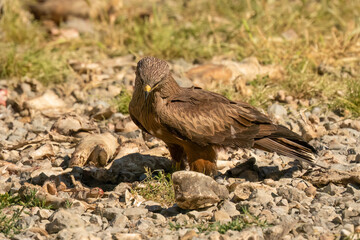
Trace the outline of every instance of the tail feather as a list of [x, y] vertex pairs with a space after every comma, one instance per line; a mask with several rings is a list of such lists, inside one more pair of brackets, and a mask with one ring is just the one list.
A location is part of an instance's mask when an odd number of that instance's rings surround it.
[[288, 156], [301, 161], [304, 161], [314, 166], [318, 166], [323, 168], [324, 167], [314, 163], [316, 151], [312, 146], [303, 140], [300, 136], [288, 129], [282, 126], [277, 126], [277, 130], [271, 134], [263, 138], [256, 139], [254, 143], [254, 147], [260, 149], [271, 152], [276, 152], [281, 155]]

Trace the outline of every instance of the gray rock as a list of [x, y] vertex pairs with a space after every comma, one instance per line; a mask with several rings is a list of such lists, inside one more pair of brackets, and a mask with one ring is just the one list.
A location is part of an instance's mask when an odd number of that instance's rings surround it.
[[144, 208], [134, 207], [136, 208], [128, 208], [124, 210], [123, 214], [131, 220], [137, 219], [141, 217], [142, 216], [146, 215], [148, 212], [148, 210]]
[[50, 223], [46, 225], [46, 229], [48, 233], [56, 233], [64, 229], [79, 228], [83, 228], [85, 224], [83, 220], [81, 219], [79, 215], [70, 212], [65, 210], [60, 210], [56, 212], [50, 217]]
[[251, 200], [260, 203], [261, 205], [265, 205], [269, 203], [274, 201], [273, 196], [269, 192], [262, 189], [255, 189], [251, 194], [249, 198], [249, 200]]
[[211, 240], [220, 240], [221, 238], [221, 234], [219, 232], [215, 231], [211, 232], [208, 234], [208, 239]]
[[141, 219], [137, 221], [135, 225], [136, 225], [137, 229], [142, 232], [149, 230], [149, 229], [154, 227], [154, 224], [150, 221], [145, 219]]
[[208, 209], [204, 211], [198, 211], [194, 210], [187, 213], [187, 215], [191, 218], [196, 219], [194, 220], [206, 219], [208, 220], [212, 218], [213, 215], [212, 210], [213, 209]]
[[231, 218], [227, 212], [220, 210], [216, 211], [215, 211], [213, 216], [213, 220], [217, 222], [223, 223], [230, 222], [231, 220]]
[[333, 196], [333, 195], [338, 194], [339, 194], [345, 191], [345, 188], [334, 185], [336, 184], [334, 184], [330, 183], [321, 190], [325, 193], [327, 193]]
[[35, 215], [33, 216], [26, 216], [20, 219], [20, 220], [17, 224], [22, 228], [20, 229], [25, 229], [33, 227], [35, 225], [35, 221], [36, 223], [40, 218], [39, 216]]
[[82, 239], [97, 240], [101, 240], [101, 238], [95, 236], [91, 233], [89, 232], [85, 229], [81, 227], [77, 227], [79, 228], [68, 228], [64, 229], [59, 232], [58, 233], [56, 237], [57, 240], [63, 240]]
[[167, 220], [164, 216], [158, 213], [154, 213], [152, 216], [153, 220], [154, 218], [154, 223], [157, 224], [162, 224], [166, 222]]
[[262, 231], [263, 230], [259, 227], [250, 227], [252, 228], [245, 229], [239, 232], [240, 231], [236, 231], [230, 230], [225, 234], [231, 237], [229, 238], [231, 239], [244, 239], [259, 240], [263, 240], [264, 238]]
[[295, 201], [299, 202], [303, 201], [303, 200], [308, 198], [304, 192], [297, 189], [297, 188], [286, 186], [288, 187], [281, 187], [277, 189], [277, 191], [278, 195], [279, 195], [286, 199], [290, 202]]
[[92, 214], [89, 219], [89, 222], [92, 224], [101, 226], [103, 223], [101, 217], [97, 215]]
[[130, 190], [131, 188], [131, 186], [127, 183], [122, 182], [116, 186], [113, 191], [117, 194], [121, 196], [123, 196], [124, 195], [126, 190]]
[[275, 103], [270, 106], [269, 106], [268, 110], [268, 114], [273, 117], [280, 119], [281, 118], [285, 118], [287, 115], [287, 111], [282, 105]]
[[220, 210], [225, 211], [230, 217], [234, 217], [240, 215], [240, 213], [236, 208], [236, 207], [235, 203], [232, 202], [226, 199], [227, 200], [224, 200], [220, 208]]
[[141, 240], [143, 239], [141, 235], [142, 234], [134, 233], [117, 233], [115, 234], [114, 234], [112, 239], [115, 240]]
[[178, 214], [175, 218], [176, 223], [182, 225], [187, 223], [187, 221], [188, 223], [190, 219], [188, 215], [182, 214]]
[[119, 208], [113, 207], [111, 208], [106, 208], [102, 209], [101, 214], [102, 212], [102, 216], [106, 218], [109, 222], [113, 220], [117, 217], [119, 216], [123, 216], [124, 210]]
[[48, 209], [39, 209], [39, 212], [38, 210], [37, 214], [40, 218], [41, 220], [48, 219], [53, 213], [53, 211]]
[[122, 215], [116, 215], [116, 216], [110, 223], [111, 226], [116, 227], [125, 228], [127, 225], [129, 221], [129, 220], [126, 216]]
[[229, 193], [225, 186], [219, 184], [214, 180], [212, 178], [201, 173], [189, 171], [178, 171], [173, 174], [172, 177], [175, 192], [175, 196], [176, 202], [179, 207], [186, 209], [195, 209], [207, 207], [212, 206], [222, 200], [226, 199]]
[[52, 125], [51, 130], [51, 131], [56, 132], [63, 135], [73, 135], [79, 132], [94, 132], [98, 129], [95, 123], [87, 118], [84, 117], [73, 113], [69, 114], [65, 115], [60, 118]]
[[31, 131], [35, 133], [41, 133], [46, 131], [47, 129], [47, 127], [45, 125], [45, 121], [43, 117], [39, 116], [35, 117], [32, 121], [32, 124], [30, 125], [31, 127]]

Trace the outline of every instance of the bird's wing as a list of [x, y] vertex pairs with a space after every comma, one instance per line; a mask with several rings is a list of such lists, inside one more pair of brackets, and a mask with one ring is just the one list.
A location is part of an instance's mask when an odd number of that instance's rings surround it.
[[166, 104], [159, 113], [161, 123], [172, 133], [185, 140], [191, 141], [203, 146], [210, 144], [222, 146], [241, 147], [252, 147], [254, 140], [261, 130], [263, 128], [263, 135], [266, 135], [266, 127], [260, 127], [261, 124], [268, 127], [270, 132], [274, 127], [268, 117], [257, 110], [253, 107], [245, 103], [233, 102], [218, 94], [194, 88], [189, 89], [185, 89], [179, 94], [170, 98]]

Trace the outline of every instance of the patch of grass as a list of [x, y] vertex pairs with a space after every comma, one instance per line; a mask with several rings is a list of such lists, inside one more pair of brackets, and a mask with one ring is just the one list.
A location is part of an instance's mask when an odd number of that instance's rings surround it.
[[68, 200], [66, 200], [65, 203], [65, 207], [66, 209], [70, 209], [72, 206], [73, 204], [74, 203]]
[[347, 90], [344, 96], [339, 96], [333, 106], [333, 108], [338, 109], [341, 111], [344, 110], [350, 111], [353, 115], [355, 117], [359, 117], [360, 115], [360, 79], [352, 79], [348, 81], [347, 82]]
[[52, 207], [51, 205], [47, 205], [45, 200], [43, 199], [38, 198], [36, 195], [37, 191], [34, 189], [35, 190], [30, 190], [29, 194], [23, 196], [23, 197], [19, 203], [19, 205], [25, 206], [26, 208], [37, 207], [47, 209], [52, 209]]
[[0, 233], [6, 234], [4, 235], [6, 236], [10, 236], [21, 232], [21, 228], [18, 224], [19, 220], [20, 220], [20, 216], [23, 211], [25, 207], [20, 208], [22, 209], [15, 209], [12, 215], [13, 216], [8, 216], [1, 211], [3, 210], [0, 210]]
[[133, 190], [134, 191], [146, 199], [154, 201], [167, 206], [172, 206], [175, 202], [175, 195], [172, 181], [170, 173], [166, 174], [162, 171], [152, 172], [150, 169], [146, 168], [146, 179], [142, 183], [142, 187], [138, 187]]
[[118, 95], [112, 100], [112, 104], [115, 106], [117, 111], [124, 114], [128, 114], [129, 112], [128, 108], [131, 100], [132, 96], [128, 91], [124, 90], [122, 90], [119, 95]]
[[0, 43], [0, 47], [3, 51], [0, 57], [0, 76], [2, 78], [16, 78], [20, 79], [24, 77], [35, 78], [45, 85], [53, 83], [62, 83], [70, 72], [66, 62], [60, 53], [53, 52], [51, 49], [35, 46], [32, 48], [23, 48], [22, 46], [14, 44], [6, 44]]
[[[252, 96], [244, 96], [233, 91], [232, 86], [218, 90], [234, 100], [246, 100], [258, 106], [265, 106], [274, 92], [281, 89], [296, 99], [303, 98], [307, 99], [318, 98], [333, 106], [339, 105], [349, 110], [355, 116], [359, 115], [356, 105], [356, 92], [348, 88], [341, 77], [328, 75], [320, 76], [317, 72], [317, 67], [322, 64], [335, 68], [359, 69], [360, 63], [359, 55], [360, 27], [359, 15], [360, 7], [359, 1], [345, 0], [324, 0], [320, 1], [300, 0], [258, 1], [207, 0], [191, 1], [183, 0], [177, 1], [173, 0], [156, 2], [130, 1], [110, 17], [104, 12], [100, 17], [90, 19], [94, 29], [94, 34], [81, 33], [79, 39], [59, 40], [48, 34], [39, 22], [33, 20], [32, 16], [22, 9], [20, 0], [3, 0], [4, 9], [0, 22], [0, 77], [7, 79], [20, 79], [25, 76], [38, 79], [45, 84], [71, 79], [73, 74], [67, 63], [69, 59], [90, 61], [132, 53], [137, 56], [152, 55], [166, 59], [181, 58], [191, 62], [205, 62], [216, 56], [239, 61], [246, 57], [255, 56], [261, 64], [279, 64], [286, 70], [284, 78], [276, 82], [266, 78], [262, 81], [256, 80], [249, 84], [253, 92]], [[344, 99], [340, 99], [334, 94], [336, 88], [344, 92]], [[127, 106], [120, 106], [120, 111], [127, 112]], [[349, 77], [354, 81], [359, 79], [353, 76]]]
[[[45, 201], [40, 199], [36, 197], [36, 190], [31, 190], [28, 195], [25, 195], [23, 199], [16, 195], [12, 195], [7, 193], [3, 194], [0, 194], [0, 232], [5, 234], [6, 236], [10, 236], [18, 233], [22, 230], [18, 224], [21, 218], [21, 214], [23, 213], [25, 208], [37, 207], [49, 209], [53, 207], [45, 205]], [[6, 214], [9, 209], [15, 206], [21, 206], [21, 208], [15, 208], [12, 211], [12, 215]]]
[[241, 231], [246, 228], [253, 226], [258, 226], [262, 228], [264, 228], [268, 227], [268, 225], [266, 221], [262, 221], [257, 218], [249, 213], [246, 208], [242, 208], [242, 214], [238, 217], [229, 222], [225, 223], [215, 222], [204, 223], [192, 225], [186, 223], [183, 225], [170, 222], [169, 225], [171, 230], [178, 230], [182, 228], [196, 228], [201, 233], [206, 233], [214, 231], [217, 231], [222, 234], [226, 233], [229, 230], [237, 231]]

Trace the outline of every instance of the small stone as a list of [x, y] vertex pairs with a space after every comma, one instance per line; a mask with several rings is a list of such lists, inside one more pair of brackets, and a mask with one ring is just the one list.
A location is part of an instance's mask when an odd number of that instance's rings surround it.
[[314, 197], [316, 195], [316, 191], [317, 191], [316, 187], [312, 186], [310, 186], [305, 189], [305, 194], [309, 197]]
[[240, 213], [236, 208], [236, 204], [228, 200], [224, 200], [224, 201], [221, 206], [220, 209], [220, 210], [224, 211], [231, 217], [239, 216], [240, 214]]
[[278, 119], [285, 118], [287, 115], [287, 111], [283, 106], [276, 103], [272, 104], [268, 109], [268, 114], [273, 117]]
[[213, 220], [217, 222], [223, 223], [230, 222], [231, 220], [231, 218], [227, 212], [220, 210], [216, 211], [215, 211], [213, 216]]
[[116, 215], [114, 219], [112, 219], [112, 221], [110, 223], [111, 226], [116, 227], [124, 228], [126, 227], [128, 222], [129, 222], [129, 220], [126, 216], [122, 215], [118, 214], [120, 215]]
[[34, 151], [35, 152], [30, 153], [30, 156], [35, 160], [51, 157], [53, 157], [55, 154], [52, 144], [46, 143]]
[[100, 226], [102, 225], [102, 221], [100, 216], [96, 215], [91, 215], [90, 219], [89, 220], [90, 223], [93, 224]]
[[190, 240], [197, 237], [199, 235], [194, 231], [196, 230], [191, 229], [193, 230], [189, 230], [179, 239], [182, 240]]
[[188, 215], [182, 214], [178, 214], [175, 218], [177, 224], [181, 224], [182, 225], [187, 223], [190, 219]]
[[318, 116], [312, 114], [312, 115], [309, 116], [309, 121], [314, 124], [319, 124], [320, 122], [320, 120]]
[[42, 110], [46, 109], [63, 108], [66, 106], [64, 101], [57, 96], [53, 91], [47, 91], [41, 96], [24, 102], [24, 106], [29, 109]]
[[190, 171], [178, 171], [173, 174], [172, 178], [174, 186], [176, 203], [180, 207], [186, 209], [195, 209], [207, 207], [211, 206], [228, 197], [228, 191], [226, 187], [217, 183], [214, 179], [201, 173]]
[[109, 208], [99, 209], [94, 210], [97, 211], [101, 211], [101, 216], [105, 217], [108, 221], [112, 221], [114, 219], [118, 216], [123, 216], [124, 212], [124, 210], [116, 207], [107, 207]]
[[332, 140], [328, 143], [328, 145], [329, 149], [334, 150], [341, 150], [346, 148], [345, 145], [342, 144], [337, 141], [339, 140], [334, 139]]
[[187, 215], [192, 218], [196, 220], [205, 219], [211, 219], [212, 215], [212, 212], [210, 211], [196, 211], [194, 210], [189, 212], [188, 211]]
[[230, 236], [230, 239], [245, 239], [260, 240], [264, 239], [263, 233], [261, 228], [259, 227], [249, 227], [251, 228], [247, 228], [239, 232], [240, 231], [236, 231], [230, 230], [226, 233]]
[[122, 196], [124, 195], [126, 190], [130, 190], [131, 188], [131, 186], [127, 183], [122, 182], [116, 186], [113, 191], [119, 195]]
[[272, 197], [271, 193], [268, 192], [262, 189], [255, 189], [251, 194], [249, 197], [249, 200], [254, 201], [258, 203], [259, 203], [264, 206], [270, 202], [273, 201], [273, 197]]
[[70, 212], [65, 210], [60, 210], [56, 212], [50, 217], [50, 223], [46, 225], [46, 229], [50, 234], [59, 232], [60, 231], [66, 228], [67, 229], [73, 228], [84, 227], [85, 223], [84, 222], [80, 217], [79, 215]]
[[340, 233], [342, 237], [348, 237], [352, 234], [351, 233], [349, 230], [345, 229], [341, 229]]
[[161, 224], [166, 222], [167, 221], [165, 217], [162, 215], [158, 213], [154, 213], [152, 216], [152, 218], [156, 220], [155, 224], [156, 223]]
[[136, 224], [138, 230], [142, 232], [145, 231], [146, 231], [150, 228], [153, 227], [153, 223], [148, 220], [142, 219], [141, 219], [137, 221]]
[[306, 194], [303, 192], [293, 187], [281, 187], [277, 189], [278, 194], [286, 199], [290, 202], [295, 201], [300, 202], [306, 198], [307, 198]]
[[355, 227], [353, 226], [355, 225], [351, 224], [348, 223], [344, 225], [343, 228], [351, 232], [354, 232]]
[[144, 208], [134, 207], [136, 208], [128, 208], [124, 210], [123, 214], [129, 218], [131, 220], [137, 219], [141, 217], [142, 216], [146, 215], [148, 212], [148, 210]]
[[299, 182], [296, 186], [297, 189], [304, 191], [307, 187], [307, 186], [304, 182], [300, 181], [302, 182]]
[[142, 234], [134, 233], [116, 233], [114, 234], [112, 239], [115, 240], [141, 240], [143, 239], [141, 235]]
[[232, 76], [232, 71], [226, 66], [218, 64], [205, 64], [203, 65], [197, 66], [193, 68], [186, 72], [186, 77], [188, 78], [198, 86], [203, 87], [213, 85], [217, 86], [216, 85], [220, 83], [227, 84], [229, 84]]
[[360, 232], [360, 225], [359, 225], [355, 227], [354, 232], [359, 234]]
[[264, 233], [266, 237], [266, 239], [274, 239], [281, 235], [284, 231], [284, 229], [282, 225], [278, 225], [270, 227], [264, 231]]
[[264, 181], [264, 185], [265, 184], [269, 186], [274, 187], [276, 184], [274, 180], [270, 178], [266, 178], [268, 179], [264, 179], [263, 183]]
[[324, 192], [328, 194], [333, 196], [334, 195], [337, 193], [340, 193], [340, 189], [335, 185], [332, 183], [330, 183], [322, 189], [323, 191]]
[[53, 211], [48, 209], [39, 209], [39, 212], [38, 210], [37, 214], [40, 218], [41, 220], [48, 219], [53, 213]]
[[211, 232], [208, 234], [208, 239], [211, 240], [220, 240], [221, 238], [221, 234], [219, 232], [215, 231]]

